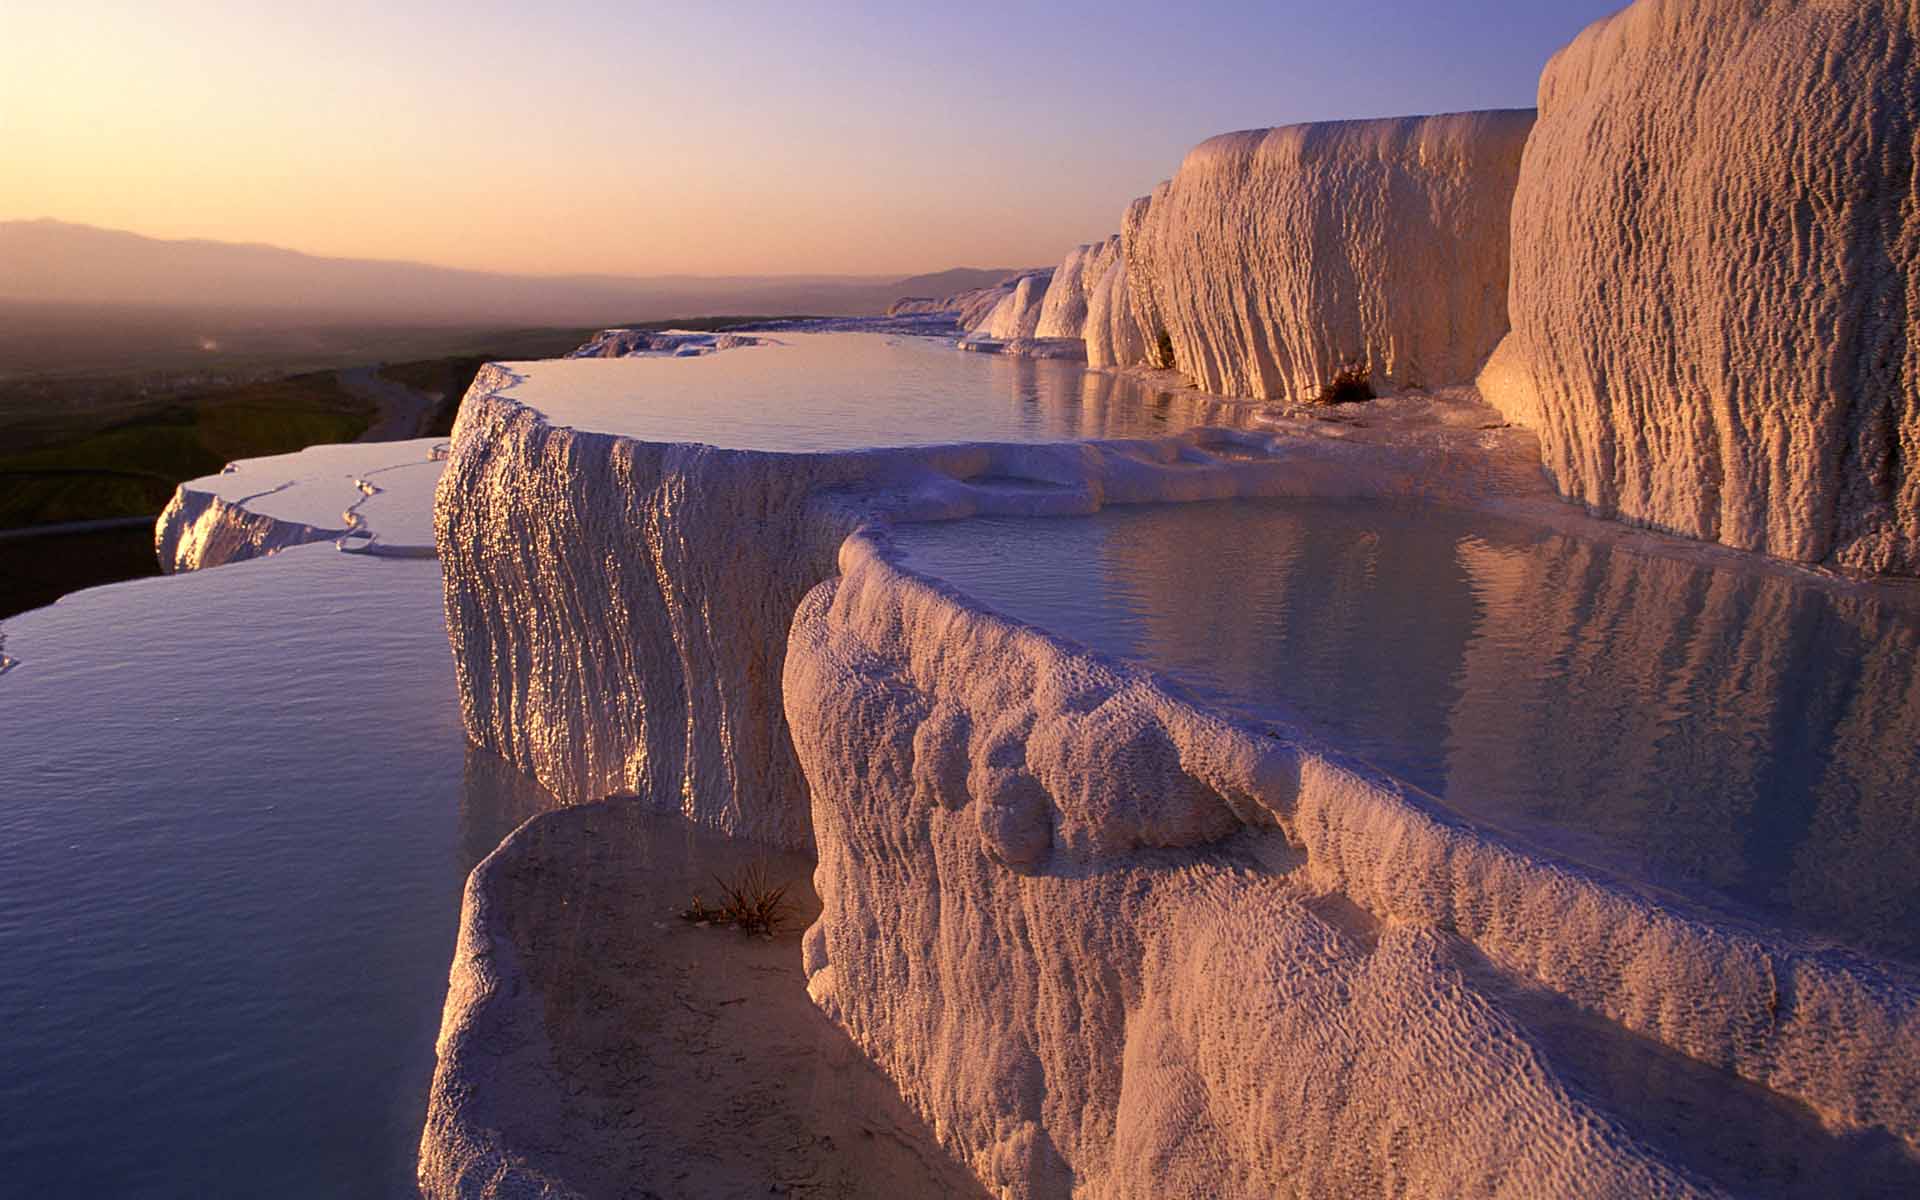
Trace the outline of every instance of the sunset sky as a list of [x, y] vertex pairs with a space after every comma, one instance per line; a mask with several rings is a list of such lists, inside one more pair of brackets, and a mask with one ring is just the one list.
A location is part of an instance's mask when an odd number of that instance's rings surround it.
[[7, 0], [0, 42], [0, 219], [48, 217], [159, 236], [266, 242], [312, 252], [534, 273], [883, 273], [1055, 262], [1067, 246], [1113, 232], [1125, 202], [1168, 175], [1195, 141], [1231, 129], [1313, 120], [1531, 105], [1539, 67], [1586, 24], [1618, 7], [1612, 0], [1289, 0], [1265, 4], [730, 4], [254, 3]]

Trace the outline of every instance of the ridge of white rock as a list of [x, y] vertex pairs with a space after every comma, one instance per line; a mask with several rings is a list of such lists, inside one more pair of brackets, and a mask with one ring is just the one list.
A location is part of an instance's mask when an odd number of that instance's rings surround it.
[[1135, 313], [1124, 252], [1116, 242], [1116, 251], [1098, 280], [1089, 285], [1083, 333], [1088, 364], [1094, 367], [1126, 366], [1147, 362], [1148, 350], [1145, 333]]
[[[1495, 414], [1459, 397], [1380, 407], [1375, 430], [1278, 416], [1245, 404], [1188, 394], [1176, 414], [1199, 424], [1249, 424], [1243, 433], [1208, 427], [1153, 440], [1033, 444], [962, 444], [826, 453], [773, 453], [666, 443], [556, 426], [512, 393], [520, 380], [504, 367], [488, 366], [465, 398], [434, 508], [457, 676], [467, 732], [570, 802], [619, 793], [681, 796], [688, 819], [721, 832], [797, 847], [812, 840], [805, 785], [786, 730], [778, 680], [792, 614], [807, 590], [833, 573], [840, 540], [876, 514], [916, 519], [989, 513], [1042, 515], [1096, 512], [1103, 504], [1258, 495], [1523, 495], [1544, 492], [1527, 450], [1486, 453], [1506, 435], [1479, 430]], [[1437, 413], [1394, 446], [1367, 439], [1396, 427], [1387, 413]]]
[[963, 331], [971, 331], [984, 325], [995, 309], [1017, 286], [1020, 279], [1035, 272], [1023, 271], [1014, 273], [1001, 283], [967, 290], [942, 298], [930, 297], [901, 297], [888, 306], [885, 315], [891, 317], [950, 315]]
[[1344, 366], [1360, 363], [1382, 390], [1469, 382], [1507, 329], [1508, 215], [1532, 111], [1519, 110], [1300, 125], [1221, 135], [1195, 146], [1171, 180], [1128, 209], [1122, 231], [1128, 286], [1150, 356], [1163, 329], [1178, 369], [1208, 391], [1266, 398], [1310, 399]]
[[181, 483], [155, 525], [155, 546], [163, 571], [200, 569], [248, 559], [306, 543], [335, 539], [343, 551], [397, 557], [431, 557], [434, 553], [430, 501], [444, 465], [447, 441], [430, 438], [393, 442], [324, 444], [288, 454], [236, 461], [217, 474]]
[[[1693, 917], [1460, 822], [1433, 800], [1281, 729], [1243, 726], [1167, 692], [1156, 679], [983, 611], [949, 588], [900, 569], [877, 529], [847, 539], [838, 576], [812, 591], [796, 616], [786, 660], [787, 717], [811, 786], [823, 914], [804, 942], [811, 989], [960, 1158], [1005, 1195], [1470, 1194], [1715, 1195], [1694, 1144], [1629, 1131], [1638, 1103], [1610, 1114], [1559, 1075], [1568, 1049], [1513, 996], [1534, 989], [1603, 1019], [1579, 1036], [1631, 1043], [1622, 1029], [1810, 1106], [1827, 1128], [1796, 1133], [1839, 1171], [1850, 1170], [1847, 1135], [1879, 1129], [1920, 1150], [1920, 993], [1908, 977]], [[1738, 1089], [1708, 1080], [1679, 1107], [1741, 1105]]]
[[1047, 292], [1054, 272], [1054, 267], [1024, 273], [1001, 285], [1002, 293], [996, 304], [978, 323], [963, 323], [963, 327], [970, 335], [1002, 342], [1035, 338]]
[[620, 793], [681, 796], [688, 819], [721, 832], [796, 847], [812, 842], [805, 785], [785, 729], [778, 679], [792, 614], [807, 590], [833, 572], [839, 541], [866, 517], [867, 507], [816, 497], [865, 489], [875, 509], [918, 513], [1091, 512], [1109, 498], [1155, 492], [1232, 495], [1256, 465], [1213, 460], [1184, 442], [1007, 446], [964, 445], [839, 453], [783, 454], [661, 444], [549, 425], [539, 413], [504, 394], [517, 380], [503, 368], [487, 367], [466, 397], [435, 507], [457, 677], [468, 733], [570, 802]]
[[1034, 337], [1044, 339], [1080, 339], [1085, 336], [1091, 290], [1103, 282], [1106, 272], [1119, 256], [1119, 238], [1117, 234], [1101, 242], [1082, 245], [1071, 251], [1053, 273], [1037, 320]]
[[645, 355], [652, 356], [694, 357], [724, 350], [762, 345], [763, 339], [739, 333], [678, 330], [644, 330], [613, 328], [598, 332], [589, 341], [568, 354], [567, 358], [613, 358]]
[[[1809, 1148], [1795, 1162], [1844, 1162], [1845, 1138], [1884, 1136], [1920, 1151], [1920, 994], [1897, 969], [1699, 916], [1461, 821], [1427, 797], [1281, 729], [1246, 727], [1177, 697], [1157, 680], [1000, 619], [890, 561], [887, 521], [1092, 512], [1104, 505], [1251, 495], [1386, 496], [1478, 505], [1603, 537], [1654, 539], [1571, 513], [1539, 478], [1534, 440], [1462, 392], [1376, 400], [1340, 422], [1217, 401], [1238, 425], [1149, 440], [781, 453], [658, 444], [554, 424], [509, 394], [517, 377], [492, 366], [469, 393], [435, 511], [456, 669], [468, 733], [574, 803], [619, 792], [669, 798], [694, 825], [817, 853], [824, 915], [804, 942], [811, 991], [981, 1180], [1017, 1195], [1126, 1194], [1131, 1180], [1204, 1195], [1298, 1178], [1329, 1189], [1420, 1188], [1457, 1177], [1544, 1193], [1712, 1195], [1714, 1174], [1565, 1067], [1568, 1048], [1515, 997], [1540, 996], [1589, 1022], [1580, 1037], [1661, 1058], [1655, 1077], [1706, 1071], [1709, 1080], [1659, 1111], [1764, 1112]], [[1393, 1129], [1393, 1154], [1354, 1130]], [[1730, 1091], [1726, 1070], [1758, 1086]]]
[[1642, 0], [1589, 28], [1550, 61], [1540, 81], [1540, 117], [1527, 147], [1513, 203], [1512, 333], [1480, 383], [1502, 412], [1538, 428], [1545, 464], [1562, 491], [1598, 513], [1785, 558], [1875, 573], [1920, 574], [1920, 345], [1910, 332], [1920, 305], [1920, 196], [1912, 170], [1920, 139], [1920, 10], [1914, 3], [1724, 3], [1713, 0]]

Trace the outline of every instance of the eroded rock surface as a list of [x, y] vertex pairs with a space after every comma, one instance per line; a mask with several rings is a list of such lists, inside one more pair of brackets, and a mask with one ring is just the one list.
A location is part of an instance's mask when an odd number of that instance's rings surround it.
[[156, 523], [155, 544], [163, 571], [199, 570], [269, 554], [296, 545], [335, 539], [343, 551], [398, 557], [433, 557], [431, 498], [444, 465], [446, 441], [431, 438], [394, 442], [317, 445], [295, 453], [232, 462], [221, 473], [181, 483]]
[[812, 787], [823, 914], [804, 942], [810, 989], [983, 1181], [1011, 1196], [1337, 1194], [1704, 1195], [1900, 1189], [1920, 1180], [1920, 1079], [1912, 1066], [1920, 1028], [1911, 981], [1695, 919], [1454, 821], [1430, 799], [1281, 731], [1237, 726], [1175, 697], [1150, 679], [993, 616], [891, 564], [881, 541], [855, 536], [842, 552], [842, 575], [811, 592], [796, 618], [787, 661], [787, 714]]
[[1545, 462], [1562, 491], [1600, 513], [1772, 555], [1872, 572], [1920, 574], [1920, 402], [1920, 343], [1911, 337], [1920, 282], [1920, 202], [1913, 177], [1920, 120], [1920, 7], [1910, 2], [1728, 3], [1717, 0], [1643, 0], [1588, 29], [1550, 62], [1540, 83], [1540, 118], [1528, 145], [1513, 204], [1512, 334], [1481, 380], [1487, 397], [1513, 418], [1538, 427]]
[[[1122, 230], [1128, 294], [1151, 361], [1162, 330], [1171, 342], [1173, 365], [1208, 391], [1266, 398], [1311, 399], [1342, 367], [1358, 364], [1382, 390], [1461, 383], [1471, 379], [1507, 329], [1508, 216], [1532, 111], [1501, 111], [1369, 121], [1331, 122], [1225, 134], [1192, 150], [1172, 179], [1128, 209]], [[1103, 348], [1091, 362], [1128, 361]], [[1108, 344], [1128, 339], [1108, 331], [1097, 336]]]
[[1085, 335], [1091, 291], [1103, 283], [1107, 272], [1120, 256], [1119, 238], [1117, 234], [1104, 241], [1076, 247], [1053, 272], [1033, 336], [1045, 339], [1057, 338], [1078, 339]]

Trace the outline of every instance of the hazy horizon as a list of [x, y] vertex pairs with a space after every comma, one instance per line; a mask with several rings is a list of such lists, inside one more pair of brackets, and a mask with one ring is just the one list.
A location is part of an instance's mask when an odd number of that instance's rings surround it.
[[1306, 121], [1532, 105], [1540, 66], [1614, 0], [1484, 0], [1450, 6], [1359, 0], [1330, 12], [1315, 4], [1222, 4], [1177, 18], [1161, 6], [1120, 3], [949, 12], [869, 5], [730, 7], [723, 18], [681, 7], [635, 9], [574, 0], [534, 13], [444, 2], [275, 9], [202, 0], [147, 7], [80, 0], [14, 12], [0, 56], [0, 221], [51, 220], [164, 238], [262, 244], [314, 255], [534, 276], [908, 276], [970, 263], [1039, 264], [1114, 230], [1125, 202], [1170, 174], [1193, 143], [1227, 130]]
[[312, 256], [278, 246], [201, 239], [163, 240], [112, 229], [52, 221], [0, 221], [0, 306], [24, 306], [60, 324], [75, 318], [53, 310], [78, 306], [83, 328], [99, 306], [232, 311], [262, 316], [304, 314], [309, 320], [370, 320], [388, 323], [574, 325], [718, 315], [875, 315], [904, 295], [943, 296], [1001, 281], [1015, 268], [952, 268], [916, 276], [813, 275], [667, 276], [514, 274], [441, 267], [404, 260]]

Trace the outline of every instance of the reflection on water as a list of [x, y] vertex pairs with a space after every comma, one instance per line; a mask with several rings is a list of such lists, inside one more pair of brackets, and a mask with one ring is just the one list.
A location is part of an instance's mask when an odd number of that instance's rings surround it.
[[507, 364], [526, 379], [507, 393], [540, 410], [555, 424], [632, 435], [654, 441], [691, 441], [738, 449], [813, 451], [986, 440], [1019, 442], [1087, 438], [1158, 436], [1197, 424], [1231, 423], [1240, 406], [1161, 391], [1135, 378], [1093, 373], [1070, 362], [956, 352], [949, 343], [925, 338], [850, 333], [804, 334], [781, 332], [779, 345], [732, 350], [696, 358], [577, 359]]
[[0, 684], [0, 1062], [0, 1155], [9, 1195], [375, 1196], [408, 1195], [465, 873], [546, 796], [538, 787], [467, 747], [458, 719], [436, 562], [367, 559], [315, 545], [237, 566], [86, 591], [7, 623], [9, 649], [23, 660]]
[[1479, 515], [1354, 503], [1244, 501], [1107, 511], [1093, 517], [1035, 521], [1003, 519], [901, 527], [896, 538], [916, 567], [947, 579], [1005, 613], [1168, 673], [1197, 694], [1254, 715], [1294, 720], [1471, 816], [1600, 867], [1683, 891], [1701, 902], [1903, 958], [1920, 952], [1920, 685], [1915, 672], [1920, 622], [1865, 592], [1817, 586], [1788, 576], [1648, 556]]

